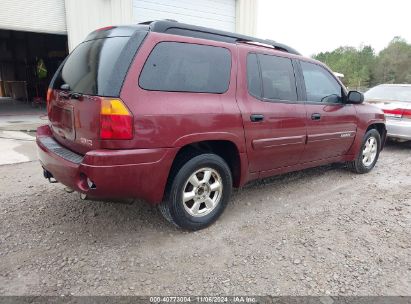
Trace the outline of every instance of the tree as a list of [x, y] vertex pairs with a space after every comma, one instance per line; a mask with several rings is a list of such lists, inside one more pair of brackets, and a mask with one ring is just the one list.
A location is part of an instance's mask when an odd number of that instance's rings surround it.
[[331, 52], [322, 52], [312, 57], [323, 62], [329, 66], [333, 71], [345, 74], [343, 81], [348, 87], [356, 89], [370, 87], [382, 83], [411, 83], [411, 45], [400, 37], [396, 37], [376, 56], [374, 50], [371, 46], [361, 46], [357, 48], [347, 46], [338, 48]]
[[389, 44], [387, 47], [380, 52], [374, 69], [374, 73], [377, 83], [411, 83], [411, 45], [406, 42], [405, 40], [400, 37], [395, 37]]
[[345, 75], [343, 82], [348, 86], [354, 88], [365, 87], [369, 86], [372, 78], [371, 72], [375, 61], [375, 56], [373, 48], [370, 46], [363, 46], [358, 49], [351, 47], [341, 47], [331, 52], [320, 53], [314, 56], [314, 58], [327, 64], [333, 71], [342, 73]]

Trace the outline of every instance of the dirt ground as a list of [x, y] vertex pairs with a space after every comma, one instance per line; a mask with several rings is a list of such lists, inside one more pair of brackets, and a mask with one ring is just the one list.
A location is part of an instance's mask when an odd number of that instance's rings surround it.
[[253, 183], [234, 193], [232, 200], [222, 217], [210, 228], [195, 233], [181, 232], [166, 222], [155, 208], [141, 202], [130, 204], [108, 202], [82, 201], [77, 193], [66, 193], [61, 184], [49, 184], [42, 176], [41, 168], [37, 162], [0, 166], [0, 295], [229, 295], [411, 295], [411, 144], [390, 143], [382, 153], [375, 169], [367, 175], [356, 175], [339, 166], [328, 166], [285, 175]]

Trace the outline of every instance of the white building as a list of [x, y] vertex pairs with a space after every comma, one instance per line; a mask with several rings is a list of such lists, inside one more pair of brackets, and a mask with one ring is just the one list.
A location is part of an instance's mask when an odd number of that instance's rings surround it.
[[[91, 31], [103, 27], [113, 25], [131, 24], [162, 19], [172, 19], [180, 22], [187, 23], [250, 35], [255, 35], [256, 23], [257, 0], [29, 0], [0, 0], [0, 97], [10, 97], [27, 101], [44, 101], [47, 87], [51, 78], [61, 62]], [[46, 67], [47, 73], [46, 77], [39, 75], [39, 65]]]
[[250, 35], [254, 35], [256, 26], [256, 6], [257, 0], [34, 0], [30, 1], [18, 0], [1, 0], [0, 19], [0, 30], [26, 31], [31, 32], [68, 35], [68, 47], [70, 51], [85, 38], [87, 34], [95, 29], [110, 25], [130, 24], [161, 19], [171, 19], [182, 22]]

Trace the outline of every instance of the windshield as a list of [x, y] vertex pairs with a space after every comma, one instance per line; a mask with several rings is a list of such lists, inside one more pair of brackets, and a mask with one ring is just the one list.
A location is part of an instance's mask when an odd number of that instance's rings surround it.
[[377, 86], [367, 91], [364, 95], [366, 100], [379, 100], [396, 101], [411, 102], [411, 86]]

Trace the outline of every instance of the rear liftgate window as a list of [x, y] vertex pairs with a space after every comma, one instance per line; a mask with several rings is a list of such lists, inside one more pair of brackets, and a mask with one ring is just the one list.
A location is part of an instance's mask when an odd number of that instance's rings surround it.
[[61, 85], [65, 84], [69, 85], [69, 90], [73, 92], [89, 95], [109, 96], [116, 97], [118, 96], [126, 74], [131, 63], [139, 47], [146, 36], [146, 32], [137, 33], [132, 37], [116, 37], [97, 39], [83, 42], [71, 53], [58, 73], [52, 83], [53, 88], [60, 89]]
[[227, 91], [229, 86], [231, 65], [231, 55], [229, 50], [224, 48], [211, 46], [183, 43], [171, 42], [160, 42], [151, 53], [144, 66], [140, 76], [139, 83], [140, 87], [147, 90], [181, 92], [214, 93], [223, 93]]

